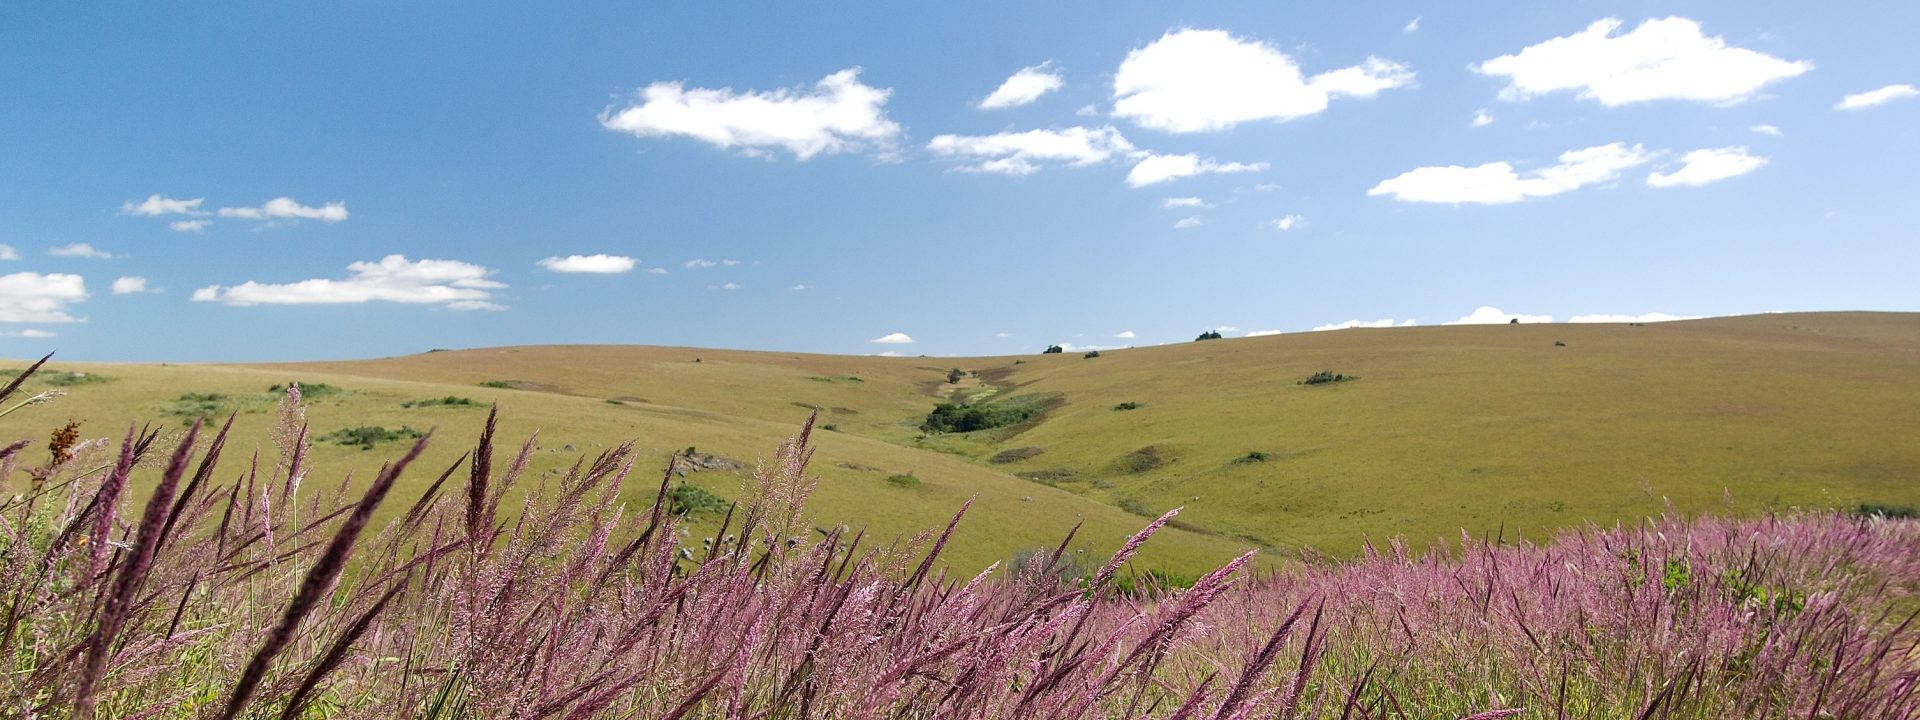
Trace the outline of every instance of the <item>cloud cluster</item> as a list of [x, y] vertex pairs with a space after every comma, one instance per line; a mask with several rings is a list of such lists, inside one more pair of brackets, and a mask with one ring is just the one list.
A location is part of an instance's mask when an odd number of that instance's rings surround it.
[[88, 299], [83, 277], [74, 274], [56, 273], [18, 272], [0, 276], [0, 322], [13, 323], [69, 323], [82, 321], [69, 313], [69, 305]]
[[170, 198], [157, 194], [153, 194], [143, 201], [136, 203], [129, 201], [123, 204], [121, 213], [145, 216], [161, 216], [174, 214], [189, 215], [199, 215], [206, 214], [199, 209], [205, 198], [181, 199]]
[[502, 310], [507, 309], [494, 301], [493, 291], [507, 287], [502, 283], [489, 279], [494, 270], [461, 261], [433, 259], [409, 260], [404, 255], [393, 254], [376, 261], [360, 261], [349, 264], [347, 277], [342, 279], [313, 279], [283, 284], [272, 284], [249, 281], [233, 286], [212, 285], [195, 291], [191, 299], [200, 302], [217, 302], [232, 306], [291, 304], [335, 304], [377, 302], [440, 305], [452, 310]]
[[51, 256], [95, 259], [111, 259], [115, 257], [112, 253], [98, 249], [87, 243], [73, 243], [65, 245], [53, 247], [46, 252]]
[[1405, 327], [1417, 325], [1418, 321], [1414, 319], [1396, 320], [1389, 317], [1371, 321], [1363, 321], [1356, 319], [1343, 322], [1326, 324], [1313, 327], [1311, 331], [1326, 331], [1356, 328], [1374, 328]]
[[1681, 157], [1682, 167], [1672, 172], [1653, 172], [1647, 178], [1647, 183], [1654, 187], [1691, 186], [1695, 187], [1752, 172], [1767, 164], [1768, 158], [1751, 155], [1746, 147], [1724, 147], [1694, 150], [1686, 153]]
[[910, 344], [914, 342], [913, 338], [902, 332], [893, 332], [870, 340], [871, 343], [882, 344]]
[[111, 294], [120, 295], [144, 293], [148, 291], [148, 282], [145, 277], [137, 276], [122, 276], [115, 279], [111, 285]]
[[1836, 110], [1858, 111], [1884, 104], [1899, 99], [1920, 95], [1920, 91], [1908, 84], [1893, 84], [1869, 91], [1845, 95], [1835, 106]]
[[635, 268], [637, 260], [630, 257], [604, 254], [572, 255], [563, 257], [551, 256], [538, 261], [539, 266], [552, 272], [569, 273], [614, 274], [629, 272]]
[[610, 108], [599, 117], [604, 128], [641, 137], [682, 136], [752, 156], [769, 157], [777, 150], [783, 150], [802, 162], [818, 155], [868, 150], [891, 150], [902, 128], [888, 118], [884, 109], [892, 89], [872, 87], [859, 82], [857, 66], [828, 75], [810, 88], [736, 92], [730, 88], [687, 88], [678, 82], [655, 82], [640, 91], [640, 103], [617, 110]]
[[319, 206], [305, 206], [290, 197], [281, 196], [272, 199], [258, 207], [222, 207], [217, 211], [220, 217], [254, 220], [288, 220], [311, 219], [332, 223], [347, 220], [349, 215], [344, 202], [329, 202]]
[[1189, 153], [1185, 154], [1149, 154], [1138, 161], [1130, 171], [1126, 179], [1128, 185], [1137, 188], [1197, 175], [1254, 172], [1264, 171], [1270, 166], [1266, 163], [1221, 162]]
[[1064, 83], [1064, 77], [1050, 68], [1050, 62], [1022, 68], [1007, 79], [992, 93], [978, 104], [978, 109], [989, 110], [1016, 107], [1028, 104], [1049, 93], [1060, 89]]
[[1415, 75], [1406, 65], [1371, 57], [1359, 65], [1333, 70], [1308, 77], [1289, 56], [1263, 42], [1238, 38], [1223, 30], [1179, 29], [1129, 53], [1120, 65], [1113, 80], [1114, 114], [1148, 128], [1177, 133], [1225, 130], [1243, 122], [1272, 119], [1284, 120], [1318, 114], [1336, 97], [1369, 98], [1384, 90], [1412, 85]]
[[1706, 37], [1697, 21], [1680, 17], [1647, 20], [1627, 33], [1615, 35], [1624, 25], [1618, 18], [1605, 18], [1572, 35], [1557, 37], [1477, 64], [1472, 70], [1509, 81], [1500, 92], [1501, 99], [1517, 101], [1561, 91], [1574, 91], [1579, 98], [1593, 100], [1610, 107], [1657, 100], [1679, 100], [1716, 103], [1738, 102], [1755, 96], [1764, 86], [1808, 72], [1813, 64], [1803, 61], [1789, 61], [1749, 49], [1730, 46], [1720, 37]]
[[1482, 306], [1467, 315], [1454, 321], [1442, 323], [1446, 325], [1506, 324], [1516, 320], [1521, 323], [1550, 323], [1554, 321], [1551, 315], [1538, 315], [1507, 313], [1491, 306]]
[[1044, 165], [1086, 166], [1136, 154], [1136, 148], [1112, 126], [1093, 128], [1077, 126], [1058, 130], [1044, 129], [976, 136], [948, 134], [936, 136], [925, 147], [939, 157], [961, 159], [969, 162], [959, 168], [963, 171], [1026, 175], [1036, 172]]
[[1617, 179], [1624, 171], [1648, 162], [1654, 157], [1641, 146], [1616, 142], [1562, 153], [1555, 165], [1521, 173], [1505, 161], [1491, 162], [1472, 167], [1452, 166], [1420, 167], [1379, 183], [1368, 191], [1369, 196], [1388, 196], [1403, 202], [1500, 204], [1557, 195], [1584, 187]]

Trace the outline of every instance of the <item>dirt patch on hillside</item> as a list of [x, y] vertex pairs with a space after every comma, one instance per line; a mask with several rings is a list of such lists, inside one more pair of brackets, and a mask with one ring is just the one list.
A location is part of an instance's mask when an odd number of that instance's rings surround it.
[[1003, 451], [990, 457], [988, 462], [996, 464], [1004, 464], [1022, 461], [1039, 455], [1045, 452], [1044, 448], [1036, 447], [1022, 447]]
[[1155, 445], [1149, 445], [1128, 453], [1117, 460], [1115, 465], [1122, 471], [1133, 474], [1147, 472], [1163, 466], [1170, 462], [1174, 459], [1162, 447]]
[[847, 469], [862, 472], [881, 472], [880, 469], [853, 462], [839, 462], [836, 466]]
[[851, 408], [841, 407], [836, 406], [830, 409], [830, 413], [837, 415], [856, 415], [860, 412]]
[[689, 454], [680, 454], [674, 465], [675, 475], [684, 477], [686, 473], [710, 470], [733, 471], [739, 471], [745, 469], [746, 465], [740, 461], [714, 454], [696, 452]]

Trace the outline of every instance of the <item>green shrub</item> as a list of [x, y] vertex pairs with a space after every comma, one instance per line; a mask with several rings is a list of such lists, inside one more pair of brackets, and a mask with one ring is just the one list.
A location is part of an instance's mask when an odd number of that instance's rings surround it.
[[833, 423], [828, 423], [820, 426], [822, 430], [829, 431], [838, 431], [837, 424]]
[[68, 371], [58, 371], [54, 372], [44, 372], [37, 374], [36, 379], [54, 386], [63, 387], [110, 382], [113, 378], [93, 373]]
[[1861, 516], [1895, 519], [1909, 519], [1920, 517], [1920, 511], [1912, 506], [1883, 504], [1879, 503], [1861, 503], [1855, 508], [1854, 513]]
[[1023, 422], [1039, 414], [1042, 409], [1039, 404], [1030, 402], [1007, 402], [992, 404], [970, 404], [964, 403], [942, 403], [936, 406], [920, 427], [925, 432], [961, 433], [1006, 426]]
[[965, 377], [965, 373], [961, 370], [957, 368], [952, 368], [947, 375], [947, 383], [951, 384], [955, 384], [961, 379]]
[[1083, 355], [1083, 359], [1090, 359], [1100, 357], [1100, 353], [1097, 349], [1093, 351], [1090, 351]]
[[[451, 407], [462, 407], [479, 406], [483, 404], [469, 398], [449, 395], [444, 397], [419, 400], [407, 401], [400, 404], [404, 408]], [[617, 401], [608, 400], [614, 402], [618, 405]]]
[[1270, 453], [1255, 450], [1248, 453], [1232, 461], [1239, 464], [1259, 463], [1272, 459]]
[[1143, 407], [1142, 403], [1131, 401], [1127, 401], [1116, 404], [1112, 409], [1115, 411], [1130, 411]]
[[514, 385], [513, 381], [503, 380], [491, 380], [480, 382], [478, 386], [497, 389], [512, 389]]
[[1059, 354], [1064, 353], [1064, 349], [1062, 346], [1055, 344], [1047, 347], [1042, 354]]
[[1223, 335], [1217, 330], [1209, 330], [1199, 334], [1196, 338], [1196, 342], [1201, 341], [1217, 339], [1222, 339]]
[[[342, 393], [344, 389], [324, 383], [308, 383], [296, 381], [303, 399], [310, 399]], [[268, 387], [267, 392], [273, 394], [280, 394], [286, 392], [287, 384], [275, 384]]]
[[1326, 370], [1322, 370], [1311, 375], [1301, 382], [1302, 385], [1313, 385], [1334, 383], [1350, 381], [1360, 379], [1356, 376], [1340, 374]]
[[894, 474], [885, 479], [887, 483], [896, 487], [909, 489], [919, 487], [922, 480], [911, 474]]
[[730, 503], [721, 497], [696, 485], [683, 483], [672, 488], [667, 494], [670, 510], [673, 514], [685, 516], [695, 513], [718, 514], [724, 512], [730, 507]]
[[345, 446], [357, 446], [364, 450], [370, 450], [378, 443], [417, 438], [421, 437], [421, 433], [407, 426], [403, 426], [397, 429], [390, 429], [379, 426], [357, 426], [359, 427], [344, 428], [319, 436], [317, 440]]

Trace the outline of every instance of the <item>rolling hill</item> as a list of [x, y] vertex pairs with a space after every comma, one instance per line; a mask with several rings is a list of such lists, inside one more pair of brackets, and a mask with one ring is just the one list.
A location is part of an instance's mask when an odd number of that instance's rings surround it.
[[[1140, 562], [1183, 576], [1214, 565], [1247, 546], [1351, 555], [1366, 541], [1402, 537], [1417, 546], [1467, 533], [1535, 536], [1582, 522], [1610, 523], [1675, 510], [1747, 514], [1790, 506], [1920, 505], [1920, 313], [1805, 313], [1760, 315], [1641, 325], [1510, 325], [1362, 329], [1207, 341], [1081, 354], [964, 358], [897, 358], [630, 346], [542, 346], [443, 351], [360, 361], [250, 365], [111, 365], [56, 362], [29, 390], [59, 384], [68, 396], [0, 418], [0, 438], [39, 437], [68, 419], [82, 420], [86, 437], [116, 435], [130, 422], [151, 418], [176, 425], [197, 412], [242, 412], [236, 447], [269, 446], [273, 385], [295, 380], [314, 390], [308, 415], [316, 437], [353, 427], [441, 429], [428, 463], [449, 464], [476, 436], [488, 403], [500, 404], [504, 439], [540, 432], [535, 473], [557, 473], [583, 454], [634, 438], [656, 462], [629, 477], [624, 494], [636, 510], [649, 502], [668, 455], [685, 449], [750, 466], [819, 409], [815, 524], [864, 526], [887, 540], [940, 524], [968, 497], [978, 497], [948, 559], [972, 568], [1055, 542], [1076, 522], [1086, 523], [1078, 545], [1100, 554], [1168, 507], [1185, 506], [1178, 526], [1156, 539]], [[951, 401], [1024, 408], [1038, 414], [1014, 425], [965, 433], [926, 433], [919, 426], [936, 403]], [[325, 439], [316, 445], [317, 483], [350, 469], [364, 475], [403, 444], [374, 438], [371, 451]], [[738, 496], [740, 472], [722, 468], [689, 473], [685, 481], [723, 497]], [[1321, 385], [1301, 382], [1322, 369], [1353, 378]]]

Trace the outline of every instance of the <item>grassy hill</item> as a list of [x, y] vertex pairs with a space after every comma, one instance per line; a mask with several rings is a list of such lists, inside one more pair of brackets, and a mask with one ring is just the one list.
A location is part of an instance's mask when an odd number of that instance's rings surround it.
[[[361, 361], [234, 366], [56, 364], [31, 390], [64, 381], [68, 397], [0, 419], [0, 438], [39, 437], [68, 418], [83, 420], [87, 437], [112, 435], [139, 418], [178, 424], [195, 412], [243, 412], [238, 447], [265, 446], [275, 383], [326, 384], [308, 413], [316, 436], [358, 426], [441, 428], [432, 463], [450, 463], [474, 438], [489, 402], [501, 404], [504, 438], [541, 431], [536, 471], [548, 473], [621, 440], [637, 439], [655, 464], [637, 469], [626, 487], [630, 506], [645, 506], [670, 453], [687, 448], [752, 465], [817, 407], [824, 427], [813, 467], [823, 478], [812, 506], [815, 524], [867, 526], [882, 539], [940, 524], [966, 497], [979, 496], [948, 560], [973, 568], [1054, 542], [1077, 520], [1088, 552], [1102, 552], [1167, 507], [1186, 506], [1179, 526], [1156, 540], [1142, 562], [1183, 575], [1217, 564], [1247, 545], [1349, 554], [1367, 538], [1405, 537], [1416, 546], [1460, 532], [1541, 535], [1556, 527], [1657, 514], [1665, 507], [1750, 513], [1788, 506], [1920, 505], [1920, 444], [1911, 437], [1920, 413], [1920, 315], [1891, 313], [1767, 314], [1647, 325], [1522, 325], [1365, 329], [1217, 340], [1105, 352], [980, 358], [891, 358], [629, 346], [520, 347], [451, 351]], [[935, 404], [953, 400], [1037, 412], [1012, 426], [962, 433], [926, 433], [919, 427]], [[370, 471], [402, 443], [374, 440], [372, 450], [324, 441], [316, 454], [322, 472]], [[738, 473], [720, 469], [688, 474], [688, 482], [724, 498], [738, 495]], [[1309, 385], [1299, 383], [1322, 369], [1358, 379]]]

